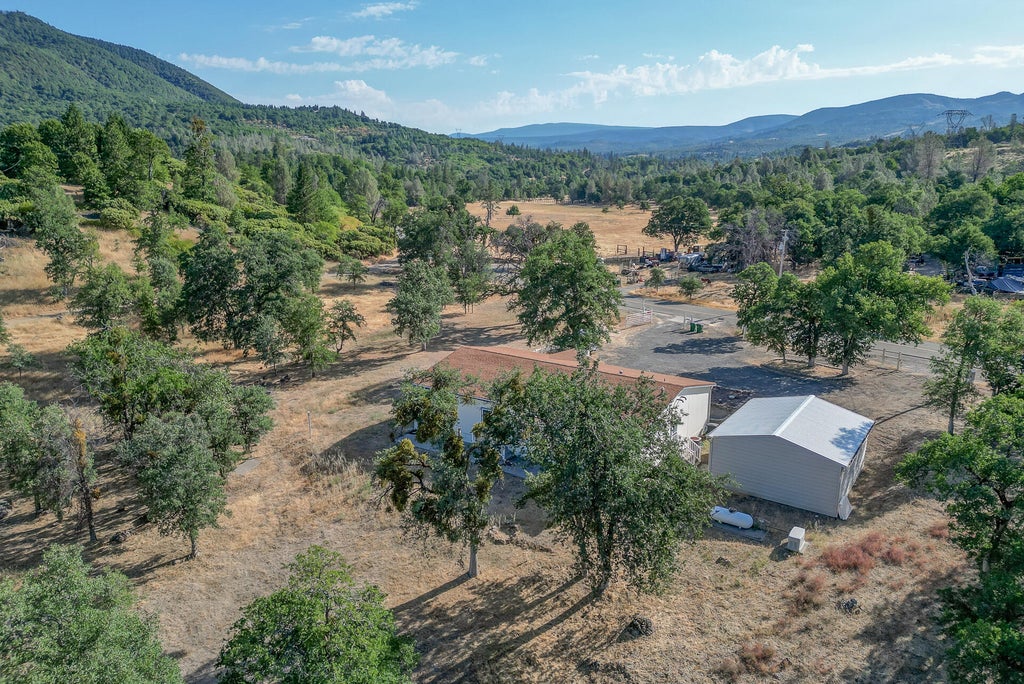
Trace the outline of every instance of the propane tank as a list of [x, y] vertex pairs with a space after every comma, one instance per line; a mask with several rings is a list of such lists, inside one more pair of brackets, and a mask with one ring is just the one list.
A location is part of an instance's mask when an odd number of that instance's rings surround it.
[[747, 514], [737, 511], [737, 510], [719, 506], [715, 506], [712, 511], [711, 518], [716, 521], [721, 523], [731, 525], [743, 529], [750, 529], [753, 525], [753, 517]]

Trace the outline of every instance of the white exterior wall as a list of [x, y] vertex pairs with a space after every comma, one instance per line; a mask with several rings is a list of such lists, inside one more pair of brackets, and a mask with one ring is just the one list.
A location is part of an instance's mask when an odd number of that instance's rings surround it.
[[472, 404], [460, 403], [458, 409], [458, 422], [457, 427], [461, 432], [462, 439], [467, 446], [475, 441], [472, 431], [474, 426], [478, 423], [482, 421], [483, 414], [483, 410], [492, 406], [491, 402], [483, 400], [475, 400]]
[[685, 438], [700, 436], [706, 427], [710, 418], [711, 400], [711, 386], [693, 387], [683, 389], [672, 402], [671, 406], [681, 408], [681, 417], [678, 432], [679, 436]]
[[730, 475], [734, 481], [732, 488], [742, 493], [832, 517], [838, 517], [840, 513], [840, 500], [846, 496], [839, 491], [843, 485], [844, 469], [841, 465], [772, 435], [752, 436], [721, 436], [712, 438], [709, 462], [710, 473], [717, 475]]
[[843, 469], [840, 487], [840, 496], [848, 496], [863, 466], [866, 450], [866, 440], [862, 444], [848, 467]]

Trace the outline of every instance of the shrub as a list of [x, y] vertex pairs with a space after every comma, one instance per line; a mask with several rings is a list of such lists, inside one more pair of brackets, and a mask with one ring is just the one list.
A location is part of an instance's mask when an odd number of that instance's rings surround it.
[[844, 571], [856, 571], [862, 574], [866, 574], [875, 566], [875, 559], [856, 543], [826, 549], [821, 555], [820, 560], [828, 569], [836, 573]]
[[773, 673], [775, 669], [770, 662], [774, 659], [776, 652], [774, 647], [760, 642], [753, 642], [744, 645], [739, 652], [739, 657], [748, 672], [759, 674], [769, 674]]
[[135, 212], [130, 212], [123, 209], [109, 207], [101, 210], [100, 215], [100, 225], [107, 229], [129, 231], [134, 227], [136, 216]]
[[793, 596], [793, 605], [789, 613], [794, 614], [803, 613], [815, 608], [821, 607], [825, 602], [824, 592], [827, 582], [826, 578], [819, 573], [810, 574], [801, 570], [794, 582], [796, 589]]
[[704, 288], [704, 283], [698, 278], [694, 276], [686, 276], [678, 280], [678, 287], [680, 294], [686, 296], [691, 299]]
[[506, 215], [511, 216], [518, 216], [522, 213], [517, 205], [513, 204], [505, 211]]

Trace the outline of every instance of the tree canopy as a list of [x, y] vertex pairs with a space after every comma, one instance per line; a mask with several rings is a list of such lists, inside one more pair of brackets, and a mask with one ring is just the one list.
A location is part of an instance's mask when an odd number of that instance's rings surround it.
[[164, 654], [157, 636], [156, 620], [132, 610], [135, 599], [128, 579], [119, 573], [108, 571], [98, 575], [82, 560], [80, 548], [55, 545], [44, 551], [41, 565], [25, 574], [19, 582], [13, 578], [0, 579], [0, 680], [15, 682], [136, 682], [148, 684], [175, 684], [183, 681], [176, 662]]
[[339, 554], [319, 546], [312, 546], [287, 566], [290, 572], [286, 586], [267, 596], [257, 598], [242, 610], [242, 617], [233, 625], [230, 637], [220, 652], [218, 663], [225, 671], [221, 681], [227, 684], [269, 681], [292, 682], [321, 682], [333, 684], [402, 684], [411, 681], [411, 674], [418, 658], [410, 639], [398, 635], [393, 615], [384, 606], [384, 595], [374, 585], [358, 586], [351, 576], [351, 570]]
[[579, 569], [588, 577], [597, 593], [603, 592], [614, 578], [621, 577], [631, 586], [645, 592], [662, 588], [677, 570], [681, 543], [701, 537], [710, 510], [722, 494], [721, 484], [708, 473], [687, 463], [676, 427], [679, 417], [666, 408], [668, 401], [649, 378], [643, 377], [635, 384], [611, 387], [600, 381], [593, 367], [581, 367], [572, 374], [547, 374], [538, 370], [525, 381], [516, 373], [501, 380], [491, 389], [491, 398], [507, 418], [511, 443], [522, 447], [528, 460], [540, 467], [539, 474], [527, 477], [527, 496], [544, 508], [552, 525], [573, 544]]
[[562, 230], [549, 240], [537, 246], [528, 253], [520, 275], [521, 283], [509, 303], [509, 308], [515, 311], [530, 344], [541, 342], [563, 349], [573, 349], [580, 355], [585, 355], [609, 340], [612, 327], [620, 318], [619, 308], [622, 300], [616, 277], [610, 273], [598, 257], [593, 235], [584, 223], [569, 230]]

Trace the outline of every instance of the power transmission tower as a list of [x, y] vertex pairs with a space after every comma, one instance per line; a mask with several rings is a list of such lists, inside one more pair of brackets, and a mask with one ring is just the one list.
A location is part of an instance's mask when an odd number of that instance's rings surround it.
[[952, 135], [960, 133], [963, 129], [962, 125], [967, 116], [971, 116], [973, 114], [967, 110], [961, 109], [951, 109], [944, 112], [947, 123], [947, 135]]
[[909, 138], [913, 139], [917, 137], [920, 131], [922, 131], [926, 125], [926, 122], [921, 122], [917, 123], [909, 123], [905, 124], [906, 128], [909, 133]]

